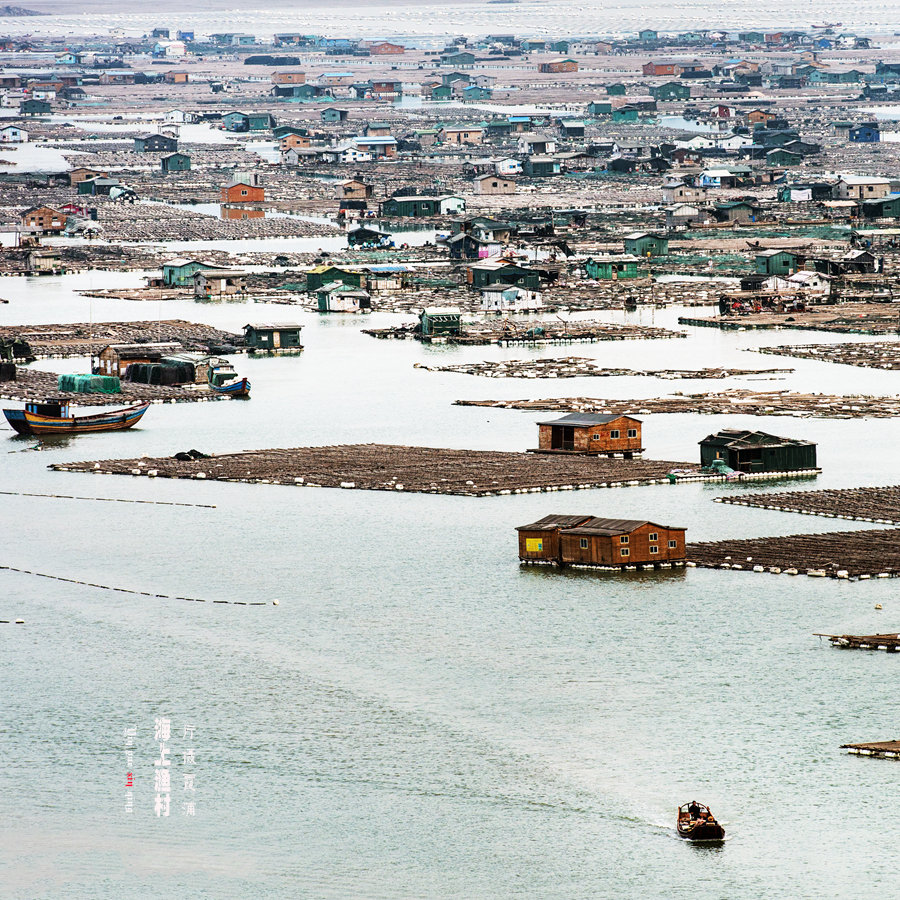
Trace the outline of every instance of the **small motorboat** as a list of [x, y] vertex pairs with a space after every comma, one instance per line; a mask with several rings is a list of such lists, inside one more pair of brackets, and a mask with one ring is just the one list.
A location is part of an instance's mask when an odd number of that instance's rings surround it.
[[719, 824], [708, 807], [696, 801], [680, 806], [678, 811], [677, 828], [678, 835], [684, 839], [696, 842], [720, 842], [724, 840], [725, 834], [724, 828]]
[[248, 398], [250, 390], [250, 381], [246, 378], [239, 378], [231, 364], [224, 360], [219, 360], [215, 363], [210, 365], [207, 370], [207, 379], [209, 387], [218, 393], [234, 397]]
[[250, 387], [250, 381], [245, 377], [235, 380], [222, 383], [209, 382], [209, 387], [218, 393], [228, 395], [234, 397], [249, 397]]
[[116, 431], [130, 428], [138, 423], [151, 403], [145, 402], [132, 406], [84, 416], [71, 416], [69, 412], [69, 403], [64, 400], [48, 400], [44, 402], [27, 402], [24, 410], [3, 409], [4, 415], [13, 429], [20, 434], [37, 435], [68, 434]]

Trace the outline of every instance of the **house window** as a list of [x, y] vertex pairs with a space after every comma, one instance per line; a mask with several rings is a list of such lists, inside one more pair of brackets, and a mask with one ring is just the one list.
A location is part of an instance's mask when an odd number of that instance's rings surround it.
[[593, 434], [591, 438], [594, 441], [600, 440], [600, 435], [598, 434]]
[[618, 430], [611, 430], [610, 433], [610, 438], [613, 439], [618, 439], [620, 436], [620, 431]]
[[247, 191], [242, 189], [241, 192], [241, 196], [247, 196], [248, 192]]
[[677, 541], [675, 540], [669, 540], [668, 543], [668, 547], [671, 549], [676, 549], [677, 547]]
[[654, 545], [650, 545], [649, 550], [650, 554], [658, 554], [659, 550], [658, 546]]
[[581, 538], [580, 541], [580, 548], [583, 549], [588, 549], [589, 543], [589, 542], [587, 538]]
[[623, 557], [628, 557], [630, 554], [630, 550], [627, 548], [622, 548], [620, 551], [620, 556]]
[[629, 542], [629, 536], [627, 535], [624, 535], [620, 536], [620, 543], [623, 544], [628, 544]]
[[637, 430], [635, 429], [628, 429], [627, 433], [627, 437], [630, 438], [636, 438], [637, 436]]
[[648, 535], [648, 539], [650, 542], [654, 542], [658, 541], [658, 533], [651, 533]]

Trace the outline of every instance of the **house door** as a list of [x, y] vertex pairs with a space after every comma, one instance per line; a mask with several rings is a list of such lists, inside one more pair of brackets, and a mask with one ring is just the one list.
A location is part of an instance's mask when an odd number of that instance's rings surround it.
[[552, 432], [551, 448], [559, 450], [574, 450], [574, 428], [570, 426], [553, 426]]

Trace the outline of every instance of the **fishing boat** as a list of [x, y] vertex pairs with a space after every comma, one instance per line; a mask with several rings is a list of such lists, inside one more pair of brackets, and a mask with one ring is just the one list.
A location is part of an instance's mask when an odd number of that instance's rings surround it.
[[48, 400], [44, 402], [27, 402], [24, 410], [3, 409], [4, 414], [11, 427], [20, 434], [37, 435], [70, 434], [115, 431], [131, 428], [138, 423], [150, 404], [145, 402], [129, 407], [116, 409], [96, 414], [83, 416], [71, 416], [69, 410], [69, 402], [62, 400]]
[[677, 824], [677, 830], [680, 837], [695, 842], [720, 842], [724, 840], [725, 834], [724, 828], [719, 824], [708, 807], [695, 801], [679, 806]]
[[216, 392], [233, 397], [249, 398], [250, 384], [248, 378], [239, 378], [230, 363], [225, 360], [217, 360], [214, 364], [210, 364], [207, 370], [207, 379], [209, 387]]
[[245, 377], [237, 380], [219, 384], [211, 380], [208, 387], [221, 394], [225, 394], [234, 397], [249, 397], [250, 381]]

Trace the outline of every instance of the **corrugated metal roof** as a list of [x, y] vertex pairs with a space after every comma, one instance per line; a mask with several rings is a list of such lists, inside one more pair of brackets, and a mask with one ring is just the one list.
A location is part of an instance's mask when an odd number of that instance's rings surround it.
[[575, 534], [609, 536], [628, 534], [647, 524], [653, 524], [646, 520], [611, 519], [603, 518], [593, 518], [576, 527], [566, 529], [566, 533]]
[[571, 528], [591, 520], [592, 517], [584, 515], [572, 515], [550, 514], [531, 524], [516, 527], [516, 531], [534, 531], [549, 530], [555, 528]]
[[570, 413], [558, 419], [538, 422], [539, 425], [589, 426], [607, 424], [620, 418], [633, 418], [619, 414], [606, 414], [602, 415], [578, 413]]

